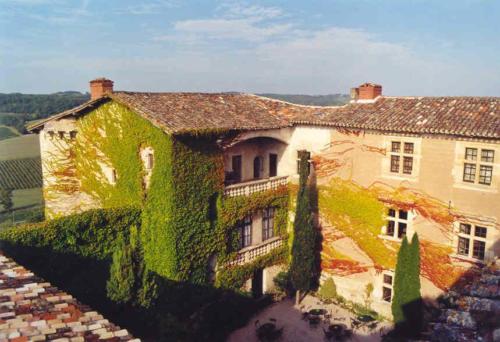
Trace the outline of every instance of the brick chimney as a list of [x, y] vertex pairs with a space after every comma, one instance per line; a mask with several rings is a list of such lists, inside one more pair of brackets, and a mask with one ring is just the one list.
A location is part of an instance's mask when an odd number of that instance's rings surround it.
[[351, 91], [351, 99], [354, 101], [368, 101], [376, 99], [377, 97], [382, 95], [382, 86], [377, 84], [369, 83], [365, 83], [356, 88], [352, 88]]
[[113, 92], [113, 81], [105, 78], [98, 78], [90, 81], [90, 86], [91, 100], [94, 100], [104, 96], [104, 95], [109, 94]]

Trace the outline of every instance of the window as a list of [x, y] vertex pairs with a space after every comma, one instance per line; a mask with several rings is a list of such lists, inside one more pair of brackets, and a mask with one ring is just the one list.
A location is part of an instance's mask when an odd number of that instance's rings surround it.
[[486, 227], [474, 225], [466, 223], [460, 223], [459, 227], [458, 236], [457, 254], [463, 256], [472, 258], [480, 260], [484, 260], [485, 255], [486, 243], [487, 229]]
[[270, 207], [263, 210], [263, 218], [262, 225], [263, 223], [262, 239], [263, 241], [273, 237], [274, 235], [274, 220], [275, 208], [271, 207]]
[[70, 137], [73, 141], [75, 139], [77, 135], [77, 131], [70, 131]]
[[148, 153], [146, 157], [146, 168], [150, 170], [153, 168], [154, 162], [154, 157], [152, 153]]
[[396, 238], [401, 239], [405, 236], [407, 232], [408, 222], [408, 212], [404, 210], [388, 209], [386, 230], [385, 235]]
[[413, 171], [413, 167], [414, 149], [415, 151], [414, 143], [409, 142], [391, 141], [390, 160], [390, 172], [400, 174], [411, 175]]
[[111, 170], [111, 174], [110, 183], [112, 184], [116, 184], [117, 178], [117, 173], [115, 169], [113, 169]]
[[60, 139], [64, 139], [64, 133], [66, 132], [62, 131], [58, 131], [58, 135]]
[[392, 298], [393, 277], [391, 274], [390, 274], [383, 274], [383, 278], [382, 295], [382, 299], [387, 302], [391, 302]]
[[[465, 158], [463, 172], [463, 181], [469, 183], [476, 183], [484, 185], [491, 185], [492, 181], [493, 170], [494, 156], [495, 150], [472, 148], [465, 148]], [[480, 159], [478, 159], [478, 156], [480, 150]]]
[[54, 133], [55, 135], [54, 131], [49, 131], [47, 132], [50, 137], [50, 138], [54, 138]]
[[240, 249], [243, 248], [250, 246], [252, 243], [252, 220], [251, 216], [247, 216], [244, 220], [239, 223], [238, 227], [240, 234]]

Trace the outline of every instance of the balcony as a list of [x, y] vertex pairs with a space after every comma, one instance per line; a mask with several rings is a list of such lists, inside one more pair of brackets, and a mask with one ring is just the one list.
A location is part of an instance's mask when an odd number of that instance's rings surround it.
[[224, 191], [224, 195], [229, 197], [242, 196], [247, 196], [254, 193], [268, 190], [272, 189], [276, 189], [281, 186], [288, 184], [288, 176], [277, 176], [266, 179], [263, 179], [245, 182], [229, 185], [225, 187]]
[[283, 237], [275, 237], [265, 241], [258, 245], [254, 246], [250, 246], [243, 249], [239, 251], [235, 259], [227, 263], [228, 266], [236, 266], [245, 264], [251, 262], [261, 256], [268, 254], [272, 250], [283, 245], [284, 241]]

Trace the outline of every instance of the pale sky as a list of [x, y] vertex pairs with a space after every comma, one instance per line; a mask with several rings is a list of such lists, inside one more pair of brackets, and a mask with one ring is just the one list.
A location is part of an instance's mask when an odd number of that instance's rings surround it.
[[103, 76], [115, 80], [115, 89], [145, 91], [229, 91], [315, 94], [348, 93], [350, 88], [366, 81], [382, 84], [386, 95], [467, 95], [500, 96], [500, 0], [405, 0], [255, 1], [105, 0], [0, 0], [0, 92], [47, 93], [66, 90], [87, 91], [89, 79]]

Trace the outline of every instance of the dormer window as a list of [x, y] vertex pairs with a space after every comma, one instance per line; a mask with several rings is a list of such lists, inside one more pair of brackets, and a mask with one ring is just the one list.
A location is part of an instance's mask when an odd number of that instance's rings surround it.
[[70, 134], [70, 139], [74, 140], [75, 138], [76, 140], [77, 132], [78, 131], [70, 131], [69, 136]]
[[60, 131], [59, 130], [58, 135], [60, 139], [64, 139], [64, 133], [66, 132], [62, 131]]
[[48, 131], [47, 133], [51, 139], [54, 138], [55, 132], [53, 131]]

